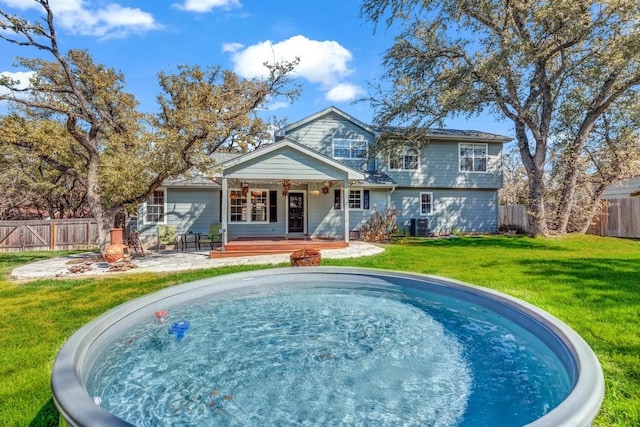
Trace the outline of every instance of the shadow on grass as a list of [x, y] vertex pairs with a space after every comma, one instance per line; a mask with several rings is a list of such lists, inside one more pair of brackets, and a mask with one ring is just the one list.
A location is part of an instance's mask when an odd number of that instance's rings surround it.
[[59, 424], [59, 413], [53, 401], [53, 397], [45, 403], [40, 410], [36, 415], [29, 425], [31, 427], [57, 427]]
[[579, 259], [520, 260], [519, 263], [526, 267], [527, 274], [533, 277], [540, 277], [552, 282], [569, 284], [577, 291], [586, 291], [597, 292], [610, 296], [602, 303], [621, 304], [640, 304], [640, 271], [637, 260], [633, 259], [625, 260], [617, 259], [597, 258]]
[[512, 249], [539, 249], [559, 251], [570, 251], [570, 249], [560, 247], [549, 244], [549, 240], [538, 240], [525, 236], [508, 237], [504, 236], [467, 236], [463, 237], [450, 237], [430, 238], [408, 237], [399, 238], [393, 243], [409, 246], [440, 247], [447, 248], [489, 248]]

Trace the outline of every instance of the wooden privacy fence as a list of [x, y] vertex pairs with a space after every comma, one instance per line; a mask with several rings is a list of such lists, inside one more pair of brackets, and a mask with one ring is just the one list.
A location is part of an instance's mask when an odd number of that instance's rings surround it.
[[640, 197], [630, 197], [628, 198], [608, 199], [603, 201], [601, 210], [594, 218], [586, 233], [604, 236], [635, 238], [640, 238]]
[[98, 229], [97, 222], [93, 219], [66, 219], [62, 220], [40, 220], [18, 221], [0, 221], [0, 252], [9, 252], [29, 250], [65, 250], [91, 247], [95, 246], [98, 236]]
[[525, 233], [529, 231], [528, 224], [528, 218], [525, 205], [501, 205], [499, 208], [499, 224], [500, 230], [516, 230]]

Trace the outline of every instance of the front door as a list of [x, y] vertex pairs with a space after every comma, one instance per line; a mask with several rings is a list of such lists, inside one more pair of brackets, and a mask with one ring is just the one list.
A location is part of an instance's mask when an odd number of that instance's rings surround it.
[[290, 192], [288, 195], [288, 232], [291, 233], [304, 232], [304, 193]]

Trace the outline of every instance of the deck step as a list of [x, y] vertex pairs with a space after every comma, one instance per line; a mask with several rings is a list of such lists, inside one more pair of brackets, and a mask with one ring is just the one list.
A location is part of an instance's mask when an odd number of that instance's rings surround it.
[[247, 256], [252, 256], [276, 254], [282, 254], [291, 253], [297, 250], [306, 249], [314, 249], [318, 250], [329, 249], [340, 249], [348, 247], [348, 243], [338, 241], [334, 242], [314, 241], [316, 242], [306, 241], [293, 241], [284, 243], [270, 244], [262, 244], [254, 242], [248, 243], [237, 243], [233, 242], [228, 244], [225, 248], [225, 252], [221, 252], [219, 248], [210, 252], [210, 258], [221, 258]]

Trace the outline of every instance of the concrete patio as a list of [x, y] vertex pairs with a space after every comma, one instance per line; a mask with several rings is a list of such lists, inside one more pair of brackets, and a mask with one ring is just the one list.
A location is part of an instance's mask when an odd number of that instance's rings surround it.
[[[97, 253], [88, 253], [72, 255], [40, 261], [19, 267], [12, 271], [11, 278], [17, 280], [31, 280], [60, 277], [68, 278], [144, 272], [172, 272], [229, 266], [248, 265], [275, 265], [290, 262], [290, 253], [285, 253], [212, 259], [209, 250], [199, 251], [168, 251], [150, 252], [146, 251], [144, 256], [134, 255], [131, 261], [137, 268], [117, 272], [109, 271], [111, 265], [101, 260], [95, 261]], [[383, 248], [369, 243], [352, 241], [347, 248], [321, 250], [322, 259], [332, 259], [351, 258], [374, 255], [383, 252]], [[85, 272], [72, 273], [70, 268], [86, 262], [87, 268]]]

